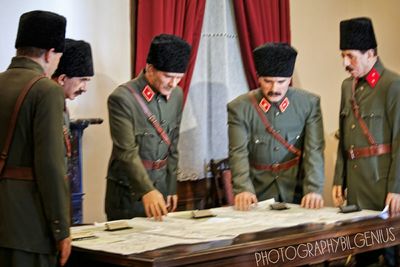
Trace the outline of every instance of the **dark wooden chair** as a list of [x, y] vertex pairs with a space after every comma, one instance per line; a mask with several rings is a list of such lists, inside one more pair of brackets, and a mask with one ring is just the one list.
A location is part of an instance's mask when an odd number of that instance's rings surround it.
[[178, 202], [178, 206], [177, 210], [179, 211], [190, 210], [203, 209], [207, 208], [207, 204], [209, 192], [209, 183], [208, 179], [204, 178], [203, 179], [183, 181], [179, 181], [177, 186]]
[[229, 206], [234, 204], [234, 199], [232, 183], [232, 178], [231, 171], [229, 165], [228, 158], [219, 160], [211, 159], [209, 165], [209, 169], [211, 174], [210, 189], [210, 196], [209, 205], [213, 207]]

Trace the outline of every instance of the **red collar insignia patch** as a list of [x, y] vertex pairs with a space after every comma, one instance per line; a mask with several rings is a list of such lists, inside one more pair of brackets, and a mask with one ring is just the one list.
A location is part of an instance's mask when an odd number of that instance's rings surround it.
[[259, 106], [264, 112], [265, 113], [270, 109], [271, 105], [265, 98], [262, 98], [262, 99], [259, 104]]
[[378, 71], [374, 68], [372, 68], [372, 69], [365, 78], [369, 85], [373, 88], [375, 87], [380, 78], [380, 75]]
[[150, 102], [153, 98], [155, 94], [154, 92], [149, 85], [146, 85], [144, 89], [142, 90], [142, 94], [147, 101], [148, 102]]
[[279, 108], [282, 113], [286, 110], [290, 103], [288, 98], [286, 96], [284, 100], [283, 100], [279, 106]]

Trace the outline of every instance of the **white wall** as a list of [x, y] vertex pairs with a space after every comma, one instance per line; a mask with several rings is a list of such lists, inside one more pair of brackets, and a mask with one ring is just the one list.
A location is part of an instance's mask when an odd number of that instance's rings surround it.
[[20, 15], [25, 12], [38, 9], [52, 11], [65, 16], [67, 20], [67, 37], [75, 39], [82, 39], [91, 43], [94, 61], [95, 75], [89, 84], [87, 93], [68, 103], [72, 118], [84, 118], [99, 117], [104, 119], [104, 124], [90, 126], [85, 130], [83, 138], [83, 175], [84, 179], [83, 190], [86, 194], [84, 198], [84, 222], [105, 221], [104, 209], [105, 179], [108, 158], [110, 154], [111, 148], [106, 105], [107, 97], [117, 85], [130, 79], [130, 33], [129, 10], [129, 0], [112, 1], [108, 0], [70, 0], [66, 1], [58, 0], [20, 0], [16, 1], [0, 0], [0, 24], [2, 28], [0, 47], [0, 72], [8, 67], [11, 57], [15, 55], [14, 43]]

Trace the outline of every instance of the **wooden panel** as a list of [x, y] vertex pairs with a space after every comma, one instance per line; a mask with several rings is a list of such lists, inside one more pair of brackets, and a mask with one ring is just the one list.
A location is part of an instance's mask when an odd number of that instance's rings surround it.
[[203, 209], [207, 207], [207, 205], [209, 194], [209, 178], [204, 179], [189, 181], [179, 181], [177, 186], [178, 202], [178, 211], [188, 210]]
[[396, 217], [385, 220], [378, 218], [351, 222], [334, 225], [314, 224], [301, 225], [293, 227], [272, 229], [255, 233], [243, 234], [232, 240], [227, 240], [208, 242], [190, 245], [178, 245], [147, 252], [125, 256], [76, 248], [73, 249], [69, 266], [104, 266], [105, 262], [109, 266], [209, 266], [232, 266], [236, 267], [247, 266], [294, 266], [318, 263], [338, 259], [359, 253], [400, 244], [400, 217]]

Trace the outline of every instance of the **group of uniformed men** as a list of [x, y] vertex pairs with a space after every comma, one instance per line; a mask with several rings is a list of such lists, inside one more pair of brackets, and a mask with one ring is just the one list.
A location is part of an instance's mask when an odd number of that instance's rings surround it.
[[[21, 16], [15, 45], [17, 52], [8, 69], [0, 75], [0, 266], [56, 266], [58, 260], [62, 266], [67, 260], [71, 250], [68, 185], [65, 176], [65, 160], [70, 153], [68, 125], [69, 118], [65, 103], [66, 98], [73, 99], [86, 90], [86, 84], [94, 74], [90, 45], [83, 41], [65, 40], [66, 18], [55, 13], [44, 11], [30, 11]], [[324, 204], [322, 193], [324, 179], [324, 135], [319, 96], [290, 86], [297, 54], [295, 48], [283, 43], [267, 43], [256, 48], [253, 53], [260, 87], [238, 97], [228, 104], [229, 162], [232, 173], [235, 198], [234, 205], [237, 210], [249, 210], [257, 201], [272, 198], [278, 201], [297, 203], [306, 208], [321, 208]], [[146, 216], [161, 220], [163, 216], [177, 208], [178, 197], [176, 191], [178, 152], [177, 147], [183, 104], [183, 94], [178, 85], [188, 66], [192, 47], [181, 38], [166, 33], [155, 37], [151, 43], [145, 67], [136, 78], [116, 88], [108, 99], [109, 120], [113, 146], [108, 168], [105, 208], [109, 220]], [[377, 54], [377, 45], [371, 20], [367, 18], [356, 18], [340, 22], [340, 47], [345, 68], [352, 75], [343, 81], [339, 128], [339, 144], [332, 194], [335, 205], [356, 204], [362, 209], [380, 210], [388, 204], [391, 215], [396, 216], [400, 211], [400, 77], [383, 66]], [[356, 260], [359, 266], [376, 263], [382, 251], [361, 256]], [[385, 251], [387, 265], [395, 264], [393, 255]]]

